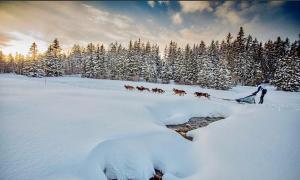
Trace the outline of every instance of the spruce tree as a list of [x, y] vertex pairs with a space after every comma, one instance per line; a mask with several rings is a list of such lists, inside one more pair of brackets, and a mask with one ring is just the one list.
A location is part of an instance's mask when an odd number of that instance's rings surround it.
[[264, 48], [263, 65], [264, 78], [268, 80], [272, 80], [275, 72], [276, 71], [276, 67], [278, 59], [279, 59], [278, 55], [276, 51], [275, 44], [274, 45], [273, 41], [269, 40], [269, 41], [265, 43]]
[[43, 68], [45, 72], [45, 76], [62, 76], [63, 72], [62, 56], [60, 47], [59, 42], [57, 39], [54, 39], [53, 43], [49, 46], [45, 56], [43, 60]]
[[234, 67], [232, 71], [233, 71], [233, 78], [235, 82], [235, 83], [239, 83], [243, 85], [245, 84], [245, 79], [244, 74], [245, 76], [244, 69], [244, 65], [246, 57], [245, 44], [245, 40], [243, 27], [240, 27], [240, 30], [236, 39], [233, 45], [234, 50], [235, 48], [234, 59]]
[[81, 72], [81, 68], [83, 56], [82, 53], [82, 49], [79, 45], [75, 44], [74, 44], [71, 50], [70, 54], [66, 63], [66, 73], [69, 74], [80, 74]]
[[2, 51], [1, 50], [0, 48], [0, 73], [5, 73], [6, 69], [6, 64], [4, 55]]
[[181, 48], [178, 48], [177, 52], [176, 53], [176, 58], [174, 62], [174, 81], [178, 83], [184, 83], [184, 78], [186, 75], [186, 70], [184, 62], [184, 56], [183, 52]]
[[279, 60], [278, 67], [275, 73], [274, 79], [273, 83], [277, 86], [277, 89], [287, 91], [299, 91], [300, 85], [300, 69], [299, 71], [300, 65], [300, 60], [299, 53], [296, 52], [299, 51], [299, 46], [297, 42], [294, 42], [291, 46], [291, 50], [289, 51], [287, 55]]
[[105, 50], [103, 45], [99, 46], [101, 45], [98, 44], [93, 57], [93, 76], [96, 78], [104, 79], [107, 78], [107, 65], [105, 57]]
[[[120, 44], [117, 49], [117, 55], [115, 63], [116, 73], [116, 79], [121, 80], [125, 80], [126, 78], [126, 63], [125, 59], [126, 59], [127, 50], [120, 45], [122, 44]], [[109, 71], [109, 68], [107, 68], [107, 71]]]
[[93, 62], [94, 64], [95, 52], [95, 48], [94, 44], [90, 43], [87, 46], [87, 47], [84, 53], [84, 56], [82, 64], [82, 77], [86, 77], [93, 78], [94, 76], [94, 71], [93, 66], [94, 66]]
[[259, 45], [257, 39], [254, 39], [254, 40], [248, 50], [248, 55], [250, 68], [248, 71], [248, 77], [246, 83], [248, 85], [255, 86], [261, 83], [263, 79], [261, 64], [262, 56], [262, 48], [260, 43]]
[[171, 71], [172, 72], [170, 67], [168, 63], [169, 62], [163, 62], [162, 67], [161, 73], [161, 77], [162, 83], [169, 83], [172, 77]]
[[35, 76], [39, 76], [43, 74], [43, 67], [39, 58], [37, 46], [38, 45], [34, 42], [33, 42], [29, 50], [29, 52], [28, 56], [24, 61], [23, 74], [28, 75]]
[[184, 60], [185, 68], [186, 72], [185, 73], [184, 82], [187, 84], [192, 84], [196, 83], [197, 79], [197, 64], [196, 59], [193, 59], [194, 56], [189, 44], [187, 44], [184, 51]]
[[16, 66], [15, 60], [12, 54], [10, 53], [7, 58], [8, 63], [7, 64], [7, 72], [10, 73], [15, 73], [15, 68], [16, 70], [15, 66]]
[[134, 54], [134, 52], [138, 52], [138, 44], [136, 43], [135, 47], [133, 46], [132, 41], [130, 41], [128, 51], [126, 57], [126, 63], [125, 67], [126, 71], [126, 80], [128, 80], [135, 81], [139, 79], [139, 70], [138, 63], [136, 56], [138, 56]]

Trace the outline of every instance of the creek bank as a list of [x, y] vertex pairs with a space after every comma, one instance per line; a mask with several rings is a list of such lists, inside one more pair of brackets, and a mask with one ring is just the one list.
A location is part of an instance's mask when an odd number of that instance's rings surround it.
[[192, 141], [193, 139], [192, 137], [188, 136], [187, 137], [187, 132], [192, 130], [207, 126], [211, 123], [212, 123], [219, 120], [226, 118], [224, 117], [191, 117], [188, 122], [182, 124], [170, 125], [166, 125], [166, 127], [175, 131], [181, 135], [183, 137], [188, 140]]

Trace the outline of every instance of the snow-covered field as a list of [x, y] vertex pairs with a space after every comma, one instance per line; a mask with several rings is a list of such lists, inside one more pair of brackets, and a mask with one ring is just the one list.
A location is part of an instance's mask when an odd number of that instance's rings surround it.
[[[236, 87], [229, 91], [222, 91], [207, 89], [202, 89], [196, 86], [169, 85], [146, 83], [87, 79], [76, 77], [47, 78], [46, 86], [43, 78], [31, 78], [9, 74], [0, 74], [0, 179], [6, 180], [75, 179], [106, 179], [103, 170], [110, 178], [127, 179], [148, 179], [154, 174], [154, 168], [162, 170], [164, 174], [164, 179], [213, 180], [267, 180], [300, 180], [300, 93], [296, 93], [276, 91], [273, 87], [268, 87], [268, 92], [263, 105], [240, 104], [215, 98], [237, 98], [245, 96], [255, 91], [257, 87]], [[189, 132], [194, 138], [193, 142], [188, 141], [163, 125], [186, 122], [192, 116], [224, 116], [228, 118], [213, 123], [206, 127]], [[157, 94], [125, 90], [123, 84], [140, 85], [147, 87], [158, 87], [168, 91], [164, 94]], [[196, 91], [208, 92], [213, 96], [211, 100], [195, 98], [192, 93]], [[179, 97], [174, 95], [171, 91], [173, 87], [186, 90], [188, 95]]]

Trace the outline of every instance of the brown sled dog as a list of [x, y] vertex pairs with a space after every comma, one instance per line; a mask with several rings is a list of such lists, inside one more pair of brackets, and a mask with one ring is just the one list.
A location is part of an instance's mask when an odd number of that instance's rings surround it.
[[208, 98], [211, 96], [207, 93], [197, 92], [194, 93], [196, 97], [203, 97], [201, 96]]
[[183, 90], [181, 90], [173, 88], [174, 93], [177, 95], [182, 96], [186, 94], [187, 93]]
[[124, 85], [124, 87], [128, 90], [134, 90], [134, 87], [129, 85]]

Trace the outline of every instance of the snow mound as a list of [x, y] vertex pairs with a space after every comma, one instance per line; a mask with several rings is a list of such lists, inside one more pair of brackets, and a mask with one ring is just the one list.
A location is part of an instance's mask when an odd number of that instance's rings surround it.
[[228, 117], [232, 113], [232, 109], [228, 106], [221, 104], [222, 103], [213, 102], [207, 99], [202, 99], [200, 100], [194, 97], [188, 99], [184, 99], [176, 100], [176, 97], [168, 102], [160, 102], [151, 106], [148, 106], [148, 109], [153, 116], [160, 122], [165, 125], [180, 124], [187, 122], [191, 117]]
[[[200, 154], [202, 169], [198, 174], [188, 178], [189, 180], [210, 179], [225, 179], [236, 180], [243, 179], [247, 180], [260, 179], [267, 179], [278, 180], [285, 179], [294, 180], [299, 179], [300, 175], [299, 171], [300, 165], [300, 144], [298, 140], [300, 127], [299, 112], [291, 109], [285, 109], [284, 113], [266, 105], [267, 106], [241, 106], [237, 112], [225, 120], [219, 121], [210, 126], [192, 131], [188, 134], [195, 137], [195, 144], [199, 152], [205, 152]], [[213, 169], [219, 169], [216, 171]]]
[[[205, 89], [194, 86], [88, 79], [73, 77], [59, 77], [47, 78], [47, 86], [44, 79], [4, 74], [0, 74], [0, 81], [0, 179], [63, 180], [89, 180], [113, 178], [124, 179], [147, 179], [154, 174], [154, 169], [160, 170], [164, 173], [163, 180], [183, 179], [188, 180], [212, 179], [239, 180], [281, 179], [298, 180], [300, 176], [300, 144], [298, 139], [300, 130], [300, 93], [276, 91], [271, 87], [267, 87], [268, 91], [263, 105], [255, 104], [251, 105], [222, 100], [219, 98], [226, 98], [233, 99], [246, 96], [255, 91], [257, 87], [238, 86], [228, 91]], [[188, 135], [194, 137], [193, 142], [188, 141], [172, 130], [168, 129], [164, 125], [183, 123], [195, 116], [222, 116], [227, 118], [202, 128], [189, 131]], [[159, 94], [124, 90], [124, 84], [137, 85], [151, 88], [156, 87], [166, 90], [164, 94]], [[192, 94], [196, 91], [211, 93], [211, 99], [197, 98]], [[172, 88], [184, 89], [188, 94], [180, 97], [173, 95]]]
[[193, 143], [185, 140], [174, 132], [170, 131], [171, 132], [157, 132], [142, 134], [135, 136], [126, 137], [118, 139], [107, 140], [101, 143], [92, 150], [87, 160], [86, 173], [86, 179], [105, 179], [105, 173], [108, 179], [116, 179], [120, 180], [135, 179], [147, 180], [154, 175], [156, 169], [160, 170], [164, 173], [170, 174], [176, 177], [183, 178], [191, 175], [197, 171], [198, 166], [195, 160], [195, 156], [196, 152], [194, 152]]

